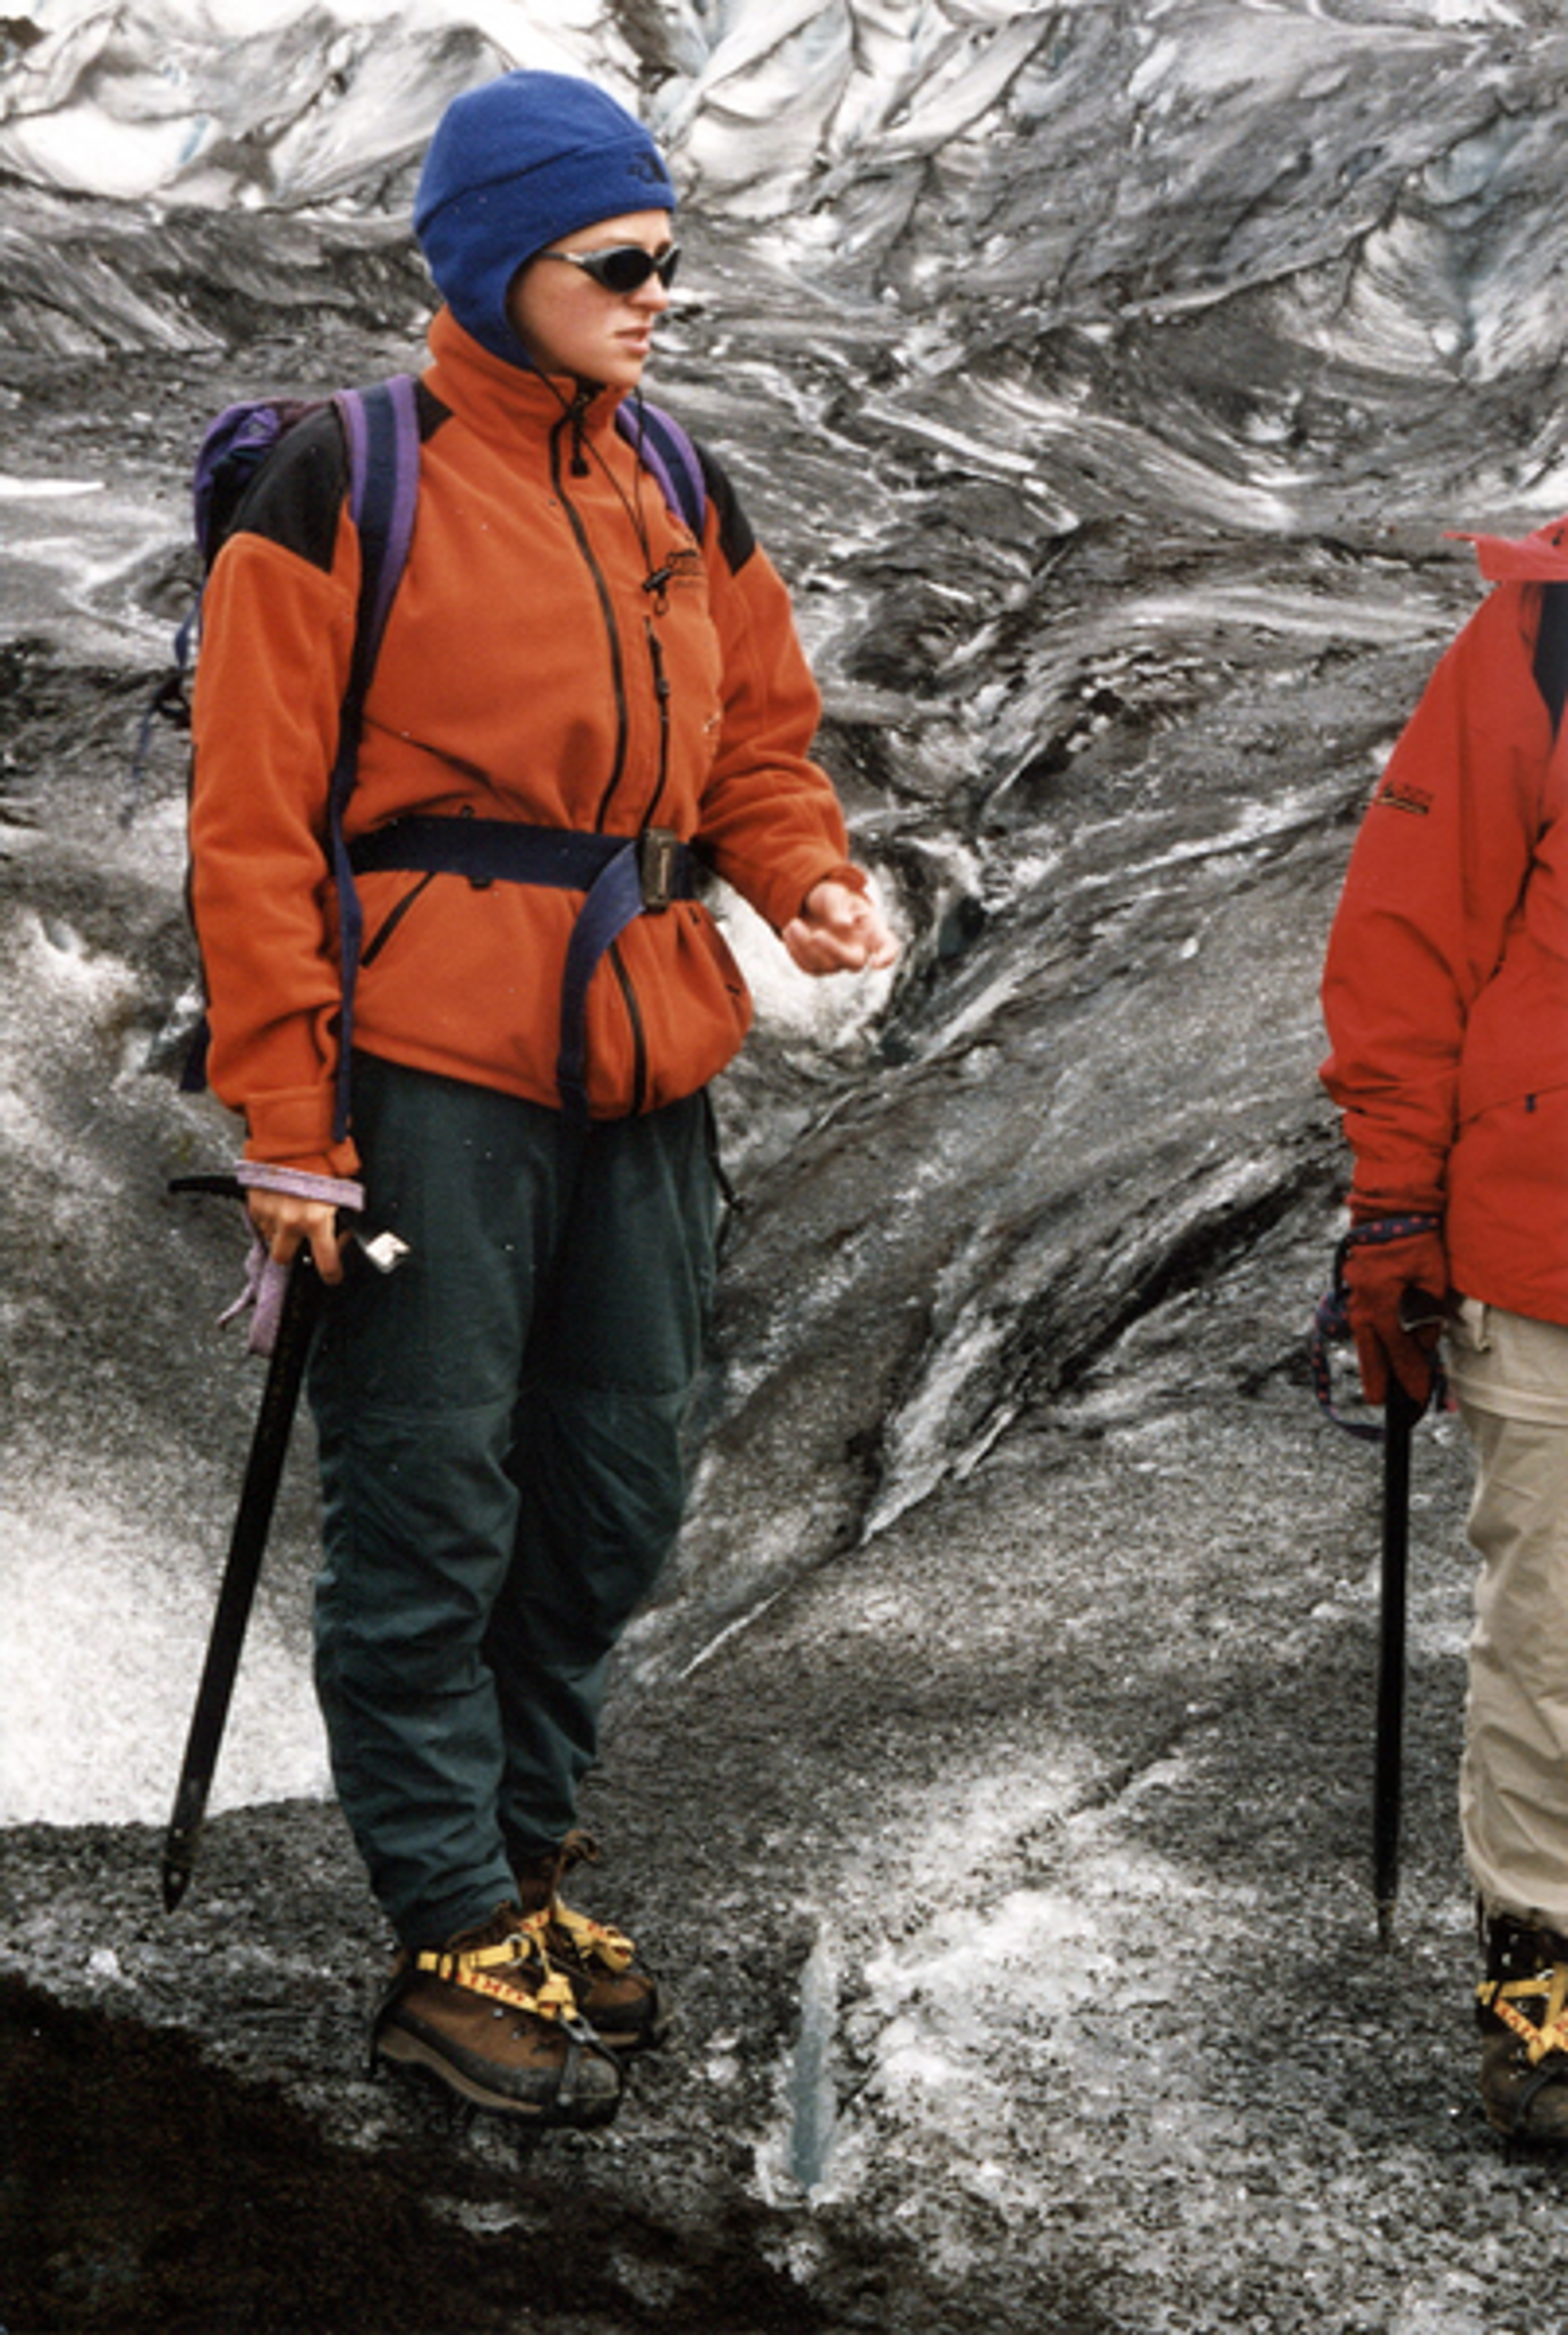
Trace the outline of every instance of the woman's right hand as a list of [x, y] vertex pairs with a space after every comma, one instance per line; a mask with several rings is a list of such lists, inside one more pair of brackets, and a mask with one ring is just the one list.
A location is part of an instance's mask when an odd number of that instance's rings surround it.
[[289, 1265], [303, 1245], [309, 1245], [315, 1267], [323, 1281], [333, 1285], [343, 1281], [344, 1272], [335, 1206], [255, 1186], [246, 1195], [249, 1216], [274, 1263]]

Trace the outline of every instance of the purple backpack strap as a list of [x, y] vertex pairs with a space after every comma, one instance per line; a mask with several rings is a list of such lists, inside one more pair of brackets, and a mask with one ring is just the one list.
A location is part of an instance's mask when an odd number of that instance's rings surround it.
[[684, 522], [700, 542], [702, 538], [708, 506], [707, 485], [697, 450], [682, 427], [664, 410], [640, 396], [624, 400], [616, 410], [615, 425], [658, 482], [669, 509]]
[[363, 666], [363, 680], [367, 685], [411, 542], [419, 489], [419, 427], [414, 379], [404, 373], [366, 391], [339, 391], [334, 401], [344, 429], [349, 460], [350, 511], [361, 541], [363, 578], [356, 644], [356, 668]]

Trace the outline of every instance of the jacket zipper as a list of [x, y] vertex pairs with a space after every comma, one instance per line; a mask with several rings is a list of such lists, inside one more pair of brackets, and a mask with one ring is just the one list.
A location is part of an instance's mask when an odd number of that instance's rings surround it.
[[362, 971], [369, 967], [383, 950], [406, 916], [433, 880], [433, 874], [426, 873], [405, 893], [399, 897], [360, 953], [358, 963]]
[[[573, 442], [572, 475], [582, 475], [588, 470], [580, 441], [589, 396], [582, 392], [551, 435], [552, 480], [593, 582], [609, 644], [616, 717], [616, 742], [611, 774], [598, 807], [595, 827], [604, 830], [611, 804], [624, 775], [628, 742], [628, 717], [624, 665], [613, 601], [582, 520], [573, 502], [562, 474], [561, 444], [563, 431], [570, 425]], [[639, 1003], [617, 943], [607, 952], [621, 992], [633, 1044], [632, 1110], [636, 1114], [644, 1109], [647, 1090], [646, 1037]], [[647, 628], [660, 719], [660, 743], [657, 784], [644, 823], [647, 825], [666, 785], [669, 746], [669, 685], [658, 639], [649, 623]]]
[[588, 399], [582, 392], [554, 429], [550, 441], [552, 480], [594, 584], [609, 646], [616, 722], [616, 740], [610, 777], [598, 807], [595, 825], [600, 831], [605, 828], [609, 808], [624, 775], [628, 740], [628, 725], [624, 673], [613, 603], [605, 580], [562, 474], [561, 439], [568, 426], [578, 435]]
[[652, 826], [667, 785], [671, 736], [671, 687], [665, 666], [662, 645], [651, 618], [644, 617], [653, 681], [653, 689], [658, 706], [659, 739], [656, 784], [645, 811], [644, 825]]
[[[652, 826], [667, 785], [670, 745], [670, 686], [660, 640], [651, 620], [644, 618], [659, 714], [659, 747], [656, 784], [645, 811], [644, 826]], [[646, 1105], [646, 1046], [641, 1013], [634, 987], [615, 944], [609, 953], [622, 993], [634, 1040], [634, 1073], [633, 1110], [639, 1113]]]
[[[648, 615], [641, 623], [649, 639], [649, 663], [653, 670], [653, 696], [658, 699], [658, 776], [641, 824], [650, 828], [670, 777], [670, 674], [665, 673], [665, 650]], [[644, 1110], [649, 1092], [649, 1056], [637, 994], [622, 956], [618, 941], [609, 949], [609, 962], [614, 964], [633, 1035], [633, 1110]]]

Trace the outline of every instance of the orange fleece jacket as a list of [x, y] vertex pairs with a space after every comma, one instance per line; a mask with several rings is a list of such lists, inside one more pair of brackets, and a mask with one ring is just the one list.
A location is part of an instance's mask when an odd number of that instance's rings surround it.
[[1463, 1293], [1533, 1318], [1568, 1323], [1568, 722], [1554, 741], [1532, 665], [1544, 579], [1568, 578], [1567, 523], [1525, 546], [1482, 545], [1483, 569], [1500, 582], [1441, 661], [1379, 785], [1358, 837], [1328, 950], [1322, 997], [1332, 1051], [1322, 1071], [1356, 1158], [1350, 1205], [1358, 1216], [1419, 1209], [1442, 1214], [1452, 1282]]
[[[777, 929], [825, 877], [857, 882], [832, 784], [808, 756], [820, 710], [783, 588], [710, 456], [706, 541], [699, 547], [614, 425], [615, 394], [600, 392], [576, 423], [566, 412], [576, 384], [546, 381], [487, 354], [443, 310], [431, 327], [415, 533], [370, 692], [347, 831], [351, 838], [402, 814], [472, 815], [631, 835], [650, 823], [675, 829]], [[306, 423], [291, 434], [250, 493], [208, 583], [194, 711], [192, 903], [209, 992], [213, 1087], [246, 1118], [250, 1157], [348, 1173], [356, 1154], [332, 1138], [339, 985], [334, 894], [325, 857], [327, 784], [353, 636], [360, 561], [334, 425]], [[581, 894], [389, 871], [360, 877], [365, 946], [355, 994], [355, 1043], [391, 1060], [555, 1105], [562, 964]], [[595, 971], [588, 998], [588, 1088], [595, 1117], [653, 1109], [696, 1090], [731, 1059], [751, 1012], [740, 973], [705, 906], [688, 901], [636, 919]], [[644, 578], [669, 567], [664, 592], [644, 590]]]

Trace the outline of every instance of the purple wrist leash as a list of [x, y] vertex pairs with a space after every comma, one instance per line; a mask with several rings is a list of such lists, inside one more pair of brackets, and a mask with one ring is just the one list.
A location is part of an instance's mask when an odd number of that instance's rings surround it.
[[[245, 1284], [237, 1298], [218, 1317], [221, 1327], [248, 1313], [251, 1317], [247, 1341], [247, 1352], [270, 1357], [274, 1350], [290, 1267], [274, 1261], [258, 1230], [254, 1232], [245, 1267]], [[282, 1165], [242, 1160], [234, 1169], [234, 1179], [241, 1187], [268, 1190], [359, 1214], [364, 1207], [363, 1186], [353, 1179], [331, 1177]]]

